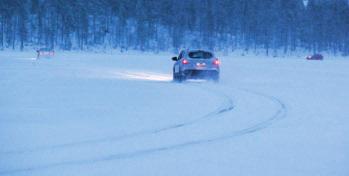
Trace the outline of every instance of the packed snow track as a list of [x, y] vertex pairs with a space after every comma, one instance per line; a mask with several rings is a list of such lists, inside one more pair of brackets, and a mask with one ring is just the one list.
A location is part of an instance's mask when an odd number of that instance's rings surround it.
[[[106, 58], [96, 55], [81, 58], [80, 54], [57, 57], [51, 60], [43, 60], [4, 58], [1, 63], [2, 92], [8, 92], [0, 97], [7, 102], [1, 103], [0, 112], [1, 130], [3, 145], [0, 149], [0, 175], [78, 175], [82, 174], [87, 175], [210, 175], [218, 171], [225, 175], [236, 172], [229, 169], [230, 162], [247, 166], [244, 162], [255, 163], [253, 158], [261, 151], [278, 153], [278, 149], [271, 151], [268, 145], [276, 135], [276, 130], [292, 128], [287, 117], [289, 110], [280, 94], [270, 94], [254, 84], [236, 81], [232, 84], [223, 77], [222, 82], [218, 84], [202, 81], [188, 81], [182, 84], [173, 83], [169, 71], [170, 64], [153, 56], [159, 63], [169, 67], [156, 66], [148, 63], [146, 56], [130, 55], [118, 55], [118, 58]], [[284, 136], [292, 139], [292, 133], [286, 132]], [[241, 172], [245, 176], [249, 172], [242, 167]], [[259, 149], [252, 150], [253, 146]]]

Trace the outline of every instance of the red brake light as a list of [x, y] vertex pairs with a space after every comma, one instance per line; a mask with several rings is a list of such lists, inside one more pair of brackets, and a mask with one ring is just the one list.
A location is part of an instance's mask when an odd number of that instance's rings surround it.
[[216, 58], [213, 62], [214, 65], [220, 65], [220, 61], [217, 59]]
[[182, 64], [188, 64], [190, 62], [188, 60], [184, 59], [182, 60]]

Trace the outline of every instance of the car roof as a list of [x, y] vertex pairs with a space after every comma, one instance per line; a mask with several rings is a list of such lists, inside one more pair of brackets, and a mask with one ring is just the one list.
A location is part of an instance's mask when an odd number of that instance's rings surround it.
[[209, 50], [199, 49], [186, 49], [181, 51], [182, 52], [188, 53], [191, 52], [198, 52], [196, 51], [208, 52], [212, 54], [213, 54], [213, 52]]

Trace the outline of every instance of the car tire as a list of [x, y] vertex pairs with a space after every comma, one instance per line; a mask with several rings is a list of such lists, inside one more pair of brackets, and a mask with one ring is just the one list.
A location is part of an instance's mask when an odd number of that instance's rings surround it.
[[186, 80], [186, 76], [184, 75], [180, 75], [179, 78], [179, 82], [182, 82]]
[[175, 82], [179, 82], [179, 80], [178, 76], [174, 73], [173, 74], [173, 81]]
[[176, 82], [182, 82], [182, 78], [181, 78], [180, 74], [175, 74], [177, 73], [173, 72], [173, 81]]
[[213, 81], [217, 83], [219, 82], [220, 78], [219, 73], [215, 73], [212, 78]]
[[181, 72], [180, 72], [177, 74], [176, 75], [173, 71], [173, 81], [176, 82], [180, 83], [184, 81], [185, 81], [186, 77], [184, 74], [183, 76]]

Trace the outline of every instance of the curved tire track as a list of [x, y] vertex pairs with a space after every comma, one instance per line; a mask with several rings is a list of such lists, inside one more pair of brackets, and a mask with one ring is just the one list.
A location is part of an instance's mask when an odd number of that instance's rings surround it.
[[[147, 135], [155, 134], [171, 130], [183, 127], [192, 125], [211, 118], [215, 117], [219, 114], [221, 114], [230, 111], [234, 108], [233, 100], [229, 97], [223, 94], [215, 94], [218, 96], [222, 97], [224, 100], [222, 104], [217, 108], [213, 111], [205, 115], [190, 121], [174, 124], [159, 128], [147, 130], [140, 131], [123, 135], [112, 137], [101, 138], [99, 139], [87, 140], [76, 142], [47, 146], [39, 147], [31, 149], [23, 150], [10, 151], [4, 152], [0, 152], [1, 155], [10, 155], [30, 153], [40, 152], [44, 151], [55, 150], [65, 148], [78, 147], [76, 146], [89, 145], [99, 143], [110, 142], [114, 142], [137, 137]], [[208, 90], [203, 89], [203, 90], [208, 91]]]
[[[179, 149], [192, 146], [199, 145], [216, 142], [254, 133], [258, 131], [262, 130], [268, 127], [278, 120], [285, 118], [287, 113], [287, 108], [285, 104], [279, 99], [275, 97], [246, 89], [239, 89], [242, 91], [262, 97], [276, 103], [279, 107], [275, 113], [270, 117], [268, 119], [246, 128], [228, 133], [224, 135], [214, 137], [206, 139], [199, 139], [167, 146], [163, 146], [151, 148], [129, 152], [113, 154], [96, 158], [91, 159], [60, 162], [44, 165], [33, 167], [23, 168], [4, 171], [0, 171], [0, 175], [12, 174], [31, 171], [35, 171], [39, 170], [52, 168], [66, 166], [80, 165], [91, 164], [99, 162], [103, 162], [107, 161], [124, 159], [146, 155], [154, 153], [167, 151], [172, 150]], [[215, 112], [218, 113], [224, 113], [222, 112]], [[230, 110], [224, 111], [226, 112]]]

